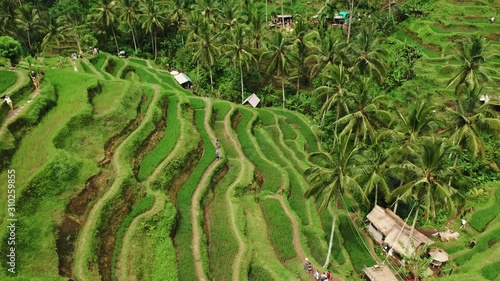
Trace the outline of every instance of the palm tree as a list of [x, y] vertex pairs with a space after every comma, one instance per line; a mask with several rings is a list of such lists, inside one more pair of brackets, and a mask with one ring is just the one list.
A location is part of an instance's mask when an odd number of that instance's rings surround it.
[[296, 90], [299, 94], [300, 86], [300, 81], [303, 77], [305, 72], [305, 62], [309, 48], [308, 47], [307, 37], [308, 33], [308, 27], [304, 19], [300, 16], [295, 19], [294, 25], [294, 29], [292, 34], [293, 38], [293, 42], [297, 55], [298, 60], [297, 67], [297, 88]]
[[478, 35], [467, 38], [466, 40], [459, 43], [459, 53], [455, 56], [462, 64], [458, 73], [448, 81], [447, 86], [448, 87], [456, 83], [456, 91], [458, 87], [464, 83], [468, 86], [473, 87], [479, 85], [480, 80], [491, 80], [485, 70], [490, 69], [481, 64], [487, 60], [486, 49], [488, 45], [485, 40], [485, 39]]
[[217, 6], [217, 1], [215, 0], [201, 0], [196, 2], [197, 3], [193, 5], [193, 11], [200, 13], [205, 19], [208, 23], [215, 24], [215, 16], [220, 10]]
[[369, 74], [373, 78], [381, 82], [384, 81], [386, 65], [384, 61], [385, 61], [386, 52], [383, 48], [380, 40], [377, 36], [376, 28], [373, 24], [371, 27], [363, 27], [356, 37], [353, 44], [351, 46], [355, 57], [354, 65], [359, 71], [361, 75]]
[[129, 27], [132, 34], [134, 49], [137, 53], [138, 48], [137, 47], [137, 43], [133, 25], [137, 20], [138, 14], [137, 16], [138, 11], [137, 2], [133, 0], [120, 0], [119, 5], [119, 13], [120, 11], [119, 20], [121, 22], [126, 22]]
[[367, 198], [375, 190], [375, 198], [374, 205], [375, 207], [378, 203], [379, 192], [386, 196], [390, 195], [390, 191], [386, 175], [389, 164], [389, 150], [385, 148], [383, 143], [376, 143], [367, 150], [363, 152], [365, 160], [363, 164], [364, 171], [359, 181], [362, 184], [365, 198]]
[[467, 148], [472, 152], [474, 156], [485, 156], [484, 142], [481, 137], [481, 132], [490, 133], [498, 137], [500, 133], [500, 120], [497, 116], [496, 112], [491, 109], [488, 103], [480, 105], [480, 98], [482, 95], [482, 88], [477, 86], [471, 87], [461, 86], [457, 94], [454, 108], [446, 108], [452, 115], [453, 125], [453, 132], [450, 137], [451, 141], [459, 146]]
[[11, 26], [11, 22], [15, 22], [16, 16], [16, 10], [17, 8], [15, 4], [10, 2], [7, 2], [2, 5], [0, 5], [0, 34], [5, 35], [13, 35], [16, 33], [16, 29]]
[[47, 48], [48, 46], [52, 44], [56, 44], [58, 46], [60, 45], [61, 41], [64, 41], [68, 39], [67, 35], [64, 31], [65, 27], [54, 17], [53, 16], [49, 16], [47, 23], [47, 33], [44, 37], [41, 44], [42, 50]]
[[262, 14], [257, 11], [254, 11], [254, 12], [249, 15], [251, 15], [249, 19], [250, 36], [253, 37], [251, 41], [252, 45], [255, 50], [260, 50], [263, 46], [262, 39], [264, 36], [265, 32], [267, 29], [266, 23], [264, 21], [262, 17]]
[[353, 111], [337, 120], [335, 123], [344, 126], [340, 134], [344, 136], [355, 132], [355, 143], [362, 139], [363, 143], [367, 143], [369, 138], [372, 142], [376, 140], [377, 128], [375, 125], [380, 123], [389, 124], [392, 118], [391, 114], [389, 111], [381, 109], [385, 102], [385, 95], [380, 94], [376, 96], [372, 90], [375, 87], [372, 79], [368, 77], [362, 77], [357, 84], [357, 90], [352, 97], [353, 105], [352, 103]]
[[31, 50], [32, 48], [32, 44], [31, 39], [33, 32], [36, 32], [40, 27], [40, 20], [39, 11], [35, 8], [33, 8], [31, 4], [25, 4], [16, 10], [17, 14], [15, 21], [20, 30], [26, 31], [27, 48]]
[[189, 39], [190, 41], [185, 45], [188, 47], [194, 49], [193, 62], [197, 62], [201, 61], [209, 70], [211, 89], [213, 93], [214, 88], [213, 83], [212, 68], [220, 54], [220, 47], [218, 43], [218, 36], [214, 32], [213, 26], [206, 21], [202, 21], [199, 31], [199, 33], [194, 33]]
[[267, 71], [270, 74], [275, 74], [281, 78], [282, 90], [282, 105], [285, 109], [285, 90], [284, 85], [285, 81], [285, 77], [288, 73], [293, 61], [293, 55], [291, 51], [291, 47], [292, 43], [291, 40], [280, 32], [274, 32], [269, 41], [268, 50], [261, 55], [261, 61], [263, 57], [266, 61], [269, 61]]
[[116, 2], [113, 0], [97, 0], [95, 3], [96, 6], [91, 10], [93, 14], [92, 15], [93, 18], [104, 27], [111, 29], [117, 50], [117, 54], [120, 51], [117, 40], [114, 27], [117, 23], [116, 18], [117, 20], [117, 11]]
[[224, 46], [225, 52], [225, 56], [231, 61], [235, 67], [239, 67], [240, 74], [241, 88], [241, 93], [242, 103], [244, 100], [244, 95], [243, 72], [243, 64], [245, 65], [247, 70], [249, 70], [250, 62], [256, 63], [258, 61], [256, 59], [250, 51], [246, 41], [245, 33], [247, 30], [245, 26], [241, 25], [236, 25], [234, 29], [230, 32], [228, 41], [229, 43]]
[[[324, 103], [321, 109], [321, 126], [323, 126], [325, 116], [332, 106], [336, 106], [336, 121], [340, 119], [342, 112], [349, 113], [348, 102], [354, 95], [349, 88], [350, 78], [343, 65], [343, 62], [339, 65], [330, 65], [323, 70], [322, 74], [323, 86], [318, 87], [313, 93]], [[335, 133], [337, 133], [337, 123], [335, 123]]]
[[175, 27], [175, 30], [179, 30], [182, 24], [186, 22], [185, 15], [185, 9], [186, 11], [185, 5], [185, 1], [183, 0], [175, 0], [171, 2], [172, 6], [171, 7], [171, 13], [170, 18], [172, 23]]
[[78, 49], [80, 53], [82, 53], [81, 42], [81, 38], [84, 31], [84, 27], [85, 25], [82, 18], [80, 14], [76, 13], [68, 13], [63, 15], [57, 19], [57, 23], [61, 26], [61, 32], [64, 36], [69, 38], [74, 37], [77, 44]]
[[348, 46], [346, 42], [337, 38], [333, 32], [330, 30], [324, 33], [324, 37], [321, 39], [319, 33], [313, 32], [309, 35], [310, 39], [310, 50], [311, 55], [306, 58], [306, 63], [314, 65], [310, 68], [310, 73], [312, 77], [318, 76], [323, 69], [330, 65], [339, 63], [342, 61], [344, 64], [349, 61], [346, 52]]
[[[406, 183], [395, 189], [391, 194], [390, 199], [399, 198], [403, 200], [413, 199], [417, 201], [418, 205], [424, 209], [426, 213], [435, 218], [437, 214], [436, 207], [448, 210], [450, 213], [455, 210], [454, 197], [460, 194], [457, 189], [457, 183], [464, 183], [463, 177], [458, 172], [458, 170], [451, 168], [449, 155], [458, 152], [459, 147], [451, 145], [448, 141], [434, 137], [425, 138], [418, 146], [418, 153], [401, 164], [397, 165], [393, 165], [390, 169], [403, 171], [409, 177]], [[419, 207], [417, 209], [415, 219], [418, 215]], [[447, 182], [451, 178], [455, 180], [451, 182]]]
[[330, 261], [332, 247], [337, 215], [337, 208], [339, 204], [339, 197], [341, 193], [351, 192], [363, 195], [361, 187], [358, 183], [355, 175], [361, 174], [359, 164], [364, 161], [357, 146], [353, 146], [347, 135], [334, 140], [334, 149], [331, 154], [320, 152], [310, 154], [309, 160], [315, 165], [305, 171], [306, 177], [311, 186], [305, 193], [306, 198], [313, 197], [317, 200], [321, 200], [320, 209], [321, 210], [330, 205], [332, 201], [334, 210], [332, 226], [326, 260], [323, 267], [327, 267]]
[[234, 1], [230, 1], [226, 3], [225, 4], [222, 9], [219, 16], [219, 21], [221, 25], [220, 31], [225, 32], [229, 30], [233, 30], [237, 25], [243, 21], [242, 18], [241, 12], [239, 8], [235, 3]]
[[154, 54], [154, 60], [156, 60], [158, 52], [157, 43], [157, 36], [158, 32], [163, 30], [167, 21], [167, 15], [165, 7], [165, 2], [161, 1], [153, 0], [145, 0], [140, 3], [139, 10], [142, 12], [139, 18], [142, 23], [142, 28], [149, 32], [151, 36], [151, 41]]

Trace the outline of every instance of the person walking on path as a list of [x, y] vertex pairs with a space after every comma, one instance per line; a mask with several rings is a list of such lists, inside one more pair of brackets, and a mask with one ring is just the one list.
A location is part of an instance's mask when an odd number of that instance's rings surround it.
[[471, 239], [473, 240], [471, 241], [469, 246], [471, 250], [472, 249], [477, 245], [475, 244], [477, 244], [475, 239]]
[[220, 148], [220, 144], [218, 140], [218, 138], [215, 143], [216, 148], [219, 149]]
[[465, 228], [465, 227], [467, 223], [468, 222], [464, 219], [461, 220], [461, 224], [460, 228]]
[[218, 148], [216, 151], [216, 155], [215, 156], [216, 160], [220, 160], [220, 151]]
[[11, 109], [12, 111], [13, 109], [13, 105], [12, 101], [9, 96], [5, 95], [3, 97], [5, 102], [8, 104]]
[[320, 274], [318, 270], [316, 270], [314, 274], [314, 279], [317, 281], [321, 280], [320, 279]]

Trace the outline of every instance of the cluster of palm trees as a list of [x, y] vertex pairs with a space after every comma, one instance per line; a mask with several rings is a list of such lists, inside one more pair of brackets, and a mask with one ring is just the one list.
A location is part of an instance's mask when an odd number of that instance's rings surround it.
[[[450, 79], [448, 86], [455, 85], [455, 96], [452, 104], [439, 104], [430, 96], [417, 97], [412, 105], [407, 108], [391, 105], [383, 94], [373, 90], [375, 82], [370, 76], [380, 77], [377, 68], [371, 66], [369, 62], [361, 62], [369, 75], [357, 80], [357, 87], [348, 87], [349, 79], [344, 72], [342, 64], [335, 65], [330, 76], [336, 77], [329, 86], [323, 86], [316, 89], [323, 95], [329, 95], [323, 108], [327, 112], [333, 109], [335, 116], [331, 123], [333, 127], [332, 136], [333, 142], [330, 151], [310, 154], [310, 160], [314, 165], [305, 172], [311, 186], [305, 195], [319, 200], [321, 209], [331, 205], [335, 210], [339, 205], [339, 197], [346, 193], [361, 199], [368, 208], [376, 204], [387, 205], [400, 200], [416, 206], [413, 227], [416, 222], [420, 211], [424, 211], [426, 220], [435, 219], [439, 215], [455, 215], [457, 206], [465, 202], [465, 195], [472, 187], [472, 181], [464, 175], [464, 171], [457, 163], [461, 156], [467, 154], [477, 157], [485, 157], [485, 137], [492, 136], [496, 139], [500, 137], [500, 118], [488, 103], [480, 102], [484, 83], [489, 81], [482, 64], [485, 60], [485, 40], [479, 37], [471, 37], [460, 44], [460, 52], [457, 57], [462, 63], [457, 75]], [[491, 163], [490, 168], [500, 172], [495, 163]], [[331, 243], [325, 265], [329, 263], [331, 247]], [[332, 229], [330, 242], [335, 231]], [[335, 216], [332, 227], [335, 227]]]

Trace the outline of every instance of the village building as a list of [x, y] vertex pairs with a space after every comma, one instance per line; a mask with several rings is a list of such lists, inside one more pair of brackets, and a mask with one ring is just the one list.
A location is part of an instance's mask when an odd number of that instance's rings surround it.
[[242, 104], [244, 105], [251, 106], [254, 108], [256, 108], [260, 102], [260, 98], [258, 98], [258, 96], [254, 94], [251, 94], [248, 98], [244, 100]]
[[373, 281], [400, 281], [389, 267], [388, 265], [384, 264], [378, 264], [371, 267], [364, 267], [363, 272], [366, 276], [368, 280]]
[[382, 244], [386, 244], [389, 249], [389, 255], [393, 252], [401, 257], [410, 256], [416, 252], [418, 248], [424, 245], [431, 245], [435, 243], [416, 229], [411, 232], [411, 226], [407, 225], [402, 219], [389, 209], [385, 209], [377, 205], [372, 210], [367, 216], [370, 223], [368, 227], [369, 232], [378, 243]]

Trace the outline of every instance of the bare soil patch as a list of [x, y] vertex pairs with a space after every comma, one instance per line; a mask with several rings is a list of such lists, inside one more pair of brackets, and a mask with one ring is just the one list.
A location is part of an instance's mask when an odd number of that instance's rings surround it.
[[81, 224], [66, 214], [65, 214], [62, 221], [61, 225], [59, 226], [56, 241], [56, 249], [58, 254], [59, 264], [58, 268], [59, 272], [59, 275], [70, 278], [69, 280], [74, 280], [74, 276], [72, 274], [72, 265], [74, 261], [74, 256], [75, 242], [79, 232], [81, 228]]
[[423, 47], [431, 51], [438, 53], [442, 52], [441, 51], [440, 47], [435, 45], [429, 44], [424, 43], [422, 39], [416, 33], [411, 31], [412, 30], [406, 30], [406, 32], [412, 39], [416, 41]]
[[232, 131], [236, 131], [237, 127], [241, 121], [242, 117], [241, 113], [239, 111], [237, 112], [231, 116], [231, 128], [234, 130]]

